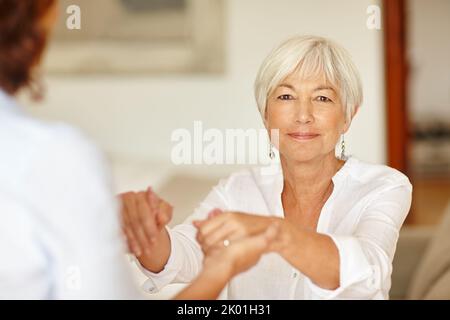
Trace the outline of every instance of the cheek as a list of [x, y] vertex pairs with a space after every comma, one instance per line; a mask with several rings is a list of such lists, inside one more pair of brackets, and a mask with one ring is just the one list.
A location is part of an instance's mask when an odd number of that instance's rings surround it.
[[267, 108], [267, 115], [266, 119], [267, 123], [269, 129], [278, 129], [282, 130], [283, 128], [287, 127], [291, 124], [293, 115], [291, 109], [286, 107], [287, 106], [282, 107], [275, 105], [269, 105]]
[[317, 115], [316, 119], [318, 127], [322, 130], [325, 134], [333, 136], [340, 136], [343, 130], [345, 122], [344, 116], [342, 112], [326, 112]]
[[[279, 150], [281, 145], [283, 145], [284, 133], [287, 131], [291, 124], [291, 119], [292, 117], [289, 112], [286, 108], [277, 108], [277, 106], [272, 106], [267, 108], [266, 127], [268, 133], [271, 138], [272, 144]], [[270, 130], [278, 130], [274, 132]]]

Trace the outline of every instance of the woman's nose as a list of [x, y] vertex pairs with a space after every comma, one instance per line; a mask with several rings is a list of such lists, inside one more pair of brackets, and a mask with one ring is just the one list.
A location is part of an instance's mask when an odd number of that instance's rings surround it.
[[307, 123], [312, 122], [314, 118], [313, 116], [313, 112], [311, 103], [308, 101], [299, 101], [296, 105], [296, 121], [300, 123]]

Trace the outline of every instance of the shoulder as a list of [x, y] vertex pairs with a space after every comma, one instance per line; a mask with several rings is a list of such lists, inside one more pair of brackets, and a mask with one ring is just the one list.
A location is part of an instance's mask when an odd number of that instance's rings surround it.
[[0, 138], [0, 150], [2, 150], [2, 155], [16, 160], [23, 159], [29, 162], [35, 157], [43, 156], [44, 151], [49, 151], [65, 149], [92, 149], [92, 145], [87, 138], [78, 130], [60, 122], [54, 122], [39, 120], [30, 116], [14, 99], [6, 95], [0, 90]]
[[352, 161], [351, 162], [348, 169], [348, 173], [351, 180], [356, 184], [363, 185], [382, 186], [386, 187], [389, 186], [393, 187], [398, 186], [404, 186], [408, 188], [412, 188], [412, 186], [409, 179], [406, 175], [399, 171], [386, 165], [378, 164], [371, 163], [359, 160], [355, 158], [352, 158], [348, 161]]
[[82, 165], [82, 164], [100, 156], [100, 152], [90, 138], [78, 129], [63, 123], [55, 123], [53, 124], [48, 124], [42, 128], [42, 134], [36, 143], [39, 148], [36, 152], [36, 156], [44, 159], [56, 165], [62, 160], [72, 163]]
[[62, 123], [48, 124], [43, 128], [39, 139], [34, 139], [36, 146], [34, 149], [29, 166], [30, 173], [48, 180], [52, 179], [58, 181], [64, 179], [71, 181], [95, 181], [99, 175], [104, 175], [104, 170], [105, 160], [103, 155], [87, 135], [83, 133], [78, 129]]
[[103, 162], [101, 153], [96, 148], [89, 138], [82, 133], [77, 129], [63, 123], [56, 122], [55, 123], [37, 120], [22, 114], [8, 114], [7, 118], [2, 119], [0, 131], [0, 149], [3, 155], [2, 160], [3, 164], [0, 168], [0, 176], [11, 176], [18, 183], [29, 176], [38, 173], [49, 180], [53, 177], [62, 172], [70, 172], [74, 174], [85, 167], [97, 166], [96, 163]]
[[[400, 224], [404, 220], [409, 210], [412, 200], [412, 186], [407, 176], [395, 169], [385, 165], [375, 164], [353, 159], [347, 169], [348, 173], [342, 195], [344, 202], [351, 204], [356, 208], [377, 208], [377, 212], [382, 211], [389, 215]], [[369, 214], [371, 211], [364, 211]]]
[[8, 151], [13, 156], [24, 155], [31, 157], [40, 155], [39, 150], [48, 150], [64, 148], [71, 149], [78, 147], [82, 149], [87, 148], [92, 148], [92, 143], [90, 143], [88, 138], [77, 129], [61, 122], [53, 122], [40, 120], [33, 118], [22, 112], [14, 112], [3, 110], [5, 117], [2, 116], [0, 130], [1, 136], [5, 138], [0, 140], [2, 149]]
[[394, 223], [395, 227], [399, 229], [408, 215], [412, 200], [412, 186], [407, 176], [395, 169], [385, 165], [375, 164], [353, 159], [348, 168], [349, 173], [345, 183], [345, 187], [340, 204], [344, 207], [348, 205], [350, 209], [355, 209], [355, 213], [359, 215], [359, 219], [374, 219], [378, 221], [389, 221], [389, 223]]

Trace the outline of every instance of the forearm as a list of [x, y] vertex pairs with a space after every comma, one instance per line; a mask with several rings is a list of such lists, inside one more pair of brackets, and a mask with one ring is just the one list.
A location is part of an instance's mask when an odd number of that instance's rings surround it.
[[143, 253], [138, 259], [141, 265], [146, 269], [152, 272], [157, 273], [161, 272], [164, 268], [168, 260], [171, 253], [171, 244], [168, 232], [167, 232], [166, 228], [163, 228], [157, 238], [154, 245], [149, 248], [148, 253]]
[[222, 273], [214, 274], [210, 272], [203, 271], [191, 284], [180, 292], [174, 299], [179, 300], [212, 300], [217, 299], [221, 292], [223, 290], [230, 278], [226, 273]]
[[317, 285], [323, 288], [332, 290], [338, 288], [340, 284], [340, 263], [338, 250], [332, 239], [328, 236], [314, 232], [296, 229], [288, 231], [292, 234], [289, 240], [278, 250], [283, 258], [309, 278]]

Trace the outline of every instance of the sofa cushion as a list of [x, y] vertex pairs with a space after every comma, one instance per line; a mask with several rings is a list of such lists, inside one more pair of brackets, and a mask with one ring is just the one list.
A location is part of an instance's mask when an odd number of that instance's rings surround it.
[[450, 268], [448, 268], [446, 272], [439, 277], [439, 278], [434, 285], [433, 284], [423, 298], [424, 299], [431, 299], [435, 300], [439, 299], [444, 300], [448, 300], [450, 297]]
[[431, 299], [435, 298], [444, 299], [450, 299], [450, 203], [444, 214], [442, 221], [436, 231], [436, 233], [432, 239], [430, 244], [426, 250], [424, 256], [413, 277], [407, 296], [410, 299]]

